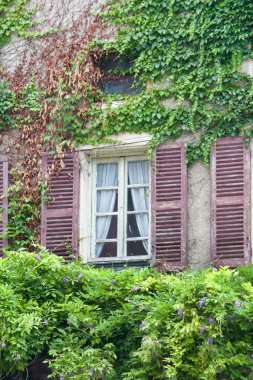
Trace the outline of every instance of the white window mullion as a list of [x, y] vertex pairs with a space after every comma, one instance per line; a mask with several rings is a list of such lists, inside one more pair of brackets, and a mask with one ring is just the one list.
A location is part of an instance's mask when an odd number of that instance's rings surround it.
[[119, 164], [118, 169], [119, 169], [118, 174], [119, 183], [118, 194], [118, 237], [117, 256], [120, 257], [124, 257], [124, 205], [124, 184], [125, 180], [124, 176], [125, 172], [124, 167], [124, 158], [120, 158], [119, 160]]
[[124, 250], [125, 248], [124, 253], [125, 257], [127, 258], [127, 236], [128, 218], [128, 161], [129, 163], [128, 157], [125, 157], [124, 162], [125, 172], [124, 195], [125, 193], [124, 202]]

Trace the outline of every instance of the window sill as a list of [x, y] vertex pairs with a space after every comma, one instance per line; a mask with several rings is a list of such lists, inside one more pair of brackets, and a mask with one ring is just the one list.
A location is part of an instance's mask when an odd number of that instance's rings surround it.
[[125, 263], [142, 261], [149, 261], [151, 258], [149, 254], [148, 256], [122, 257], [111, 257], [97, 258], [91, 259], [90, 257], [87, 261], [88, 264], [105, 263], [110, 263], [108, 264], [115, 263], [120, 263], [124, 262]]
[[151, 259], [152, 258], [148, 257], [144, 259], [137, 258], [139, 259], [130, 259], [132, 260], [126, 259], [117, 259], [108, 261], [104, 260], [89, 260], [85, 263], [83, 264], [88, 265], [92, 265], [98, 267], [106, 268], [110, 268], [115, 270], [119, 270], [129, 268], [127, 267], [133, 268], [150, 267], [150, 263]]

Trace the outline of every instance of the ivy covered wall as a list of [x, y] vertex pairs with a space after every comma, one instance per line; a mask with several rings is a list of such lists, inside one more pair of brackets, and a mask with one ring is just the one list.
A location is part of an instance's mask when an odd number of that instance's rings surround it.
[[[9, 147], [2, 146], [0, 151], [10, 153], [14, 167], [19, 156], [19, 175], [23, 179], [19, 197], [31, 206], [27, 235], [29, 243], [37, 237], [28, 231], [39, 225], [40, 214], [31, 212], [40, 204], [40, 154], [42, 150], [50, 150], [59, 153], [86, 143], [103, 141], [112, 134], [123, 132], [149, 132], [153, 137], [150, 148], [163, 141], [184, 137], [187, 142], [188, 159], [189, 165], [199, 159], [208, 163], [211, 143], [221, 136], [244, 135], [246, 143], [253, 135], [253, 78], [241, 70], [242, 66], [250, 74], [252, 51], [253, 3], [249, 0], [197, 0], [109, 0], [105, 2], [64, 2], [65, 13], [57, 1], [45, 6], [43, 15], [43, 4], [34, 0], [26, 4], [37, 11], [36, 25], [30, 23], [30, 13], [20, 12], [13, 31], [15, 33], [20, 23], [24, 23], [28, 39], [14, 37], [13, 42], [4, 46], [1, 53], [3, 66], [0, 94], [0, 124], [3, 141], [9, 142], [10, 131], [15, 131]], [[131, 96], [105, 96], [97, 87], [102, 74], [97, 65], [102, 50], [130, 57], [133, 63], [130, 73], [143, 81], [143, 90], [140, 94]], [[189, 170], [189, 177], [195, 192], [202, 186], [202, 200], [208, 210], [208, 169], [201, 165], [199, 185], [193, 174], [196, 166]], [[111, 107], [113, 100], [125, 100], [117, 107]], [[20, 56], [11, 52], [16, 43], [19, 48]], [[14, 64], [8, 66], [8, 57], [12, 55]], [[205, 220], [210, 218], [207, 212]], [[203, 236], [205, 241], [207, 230]]]

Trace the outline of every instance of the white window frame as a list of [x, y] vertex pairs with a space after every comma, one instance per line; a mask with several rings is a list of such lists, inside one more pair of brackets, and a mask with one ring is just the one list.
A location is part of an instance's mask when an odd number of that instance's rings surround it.
[[[107, 144], [102, 144], [96, 147], [88, 145], [80, 147], [81, 164], [80, 177], [80, 201], [79, 236], [80, 256], [83, 262], [97, 263], [138, 261], [143, 260], [150, 260], [151, 256], [151, 220], [149, 222], [149, 248], [148, 255], [142, 256], [130, 256], [95, 258], [95, 232], [94, 228], [95, 223], [92, 223], [92, 217], [94, 217], [94, 209], [90, 206], [95, 204], [95, 195], [93, 179], [95, 175], [94, 170], [94, 166], [96, 162], [113, 162], [113, 159], [117, 160], [123, 157], [126, 166], [128, 161], [138, 159], [143, 160], [147, 160], [148, 144], [151, 138], [149, 134], [121, 134], [117, 136], [110, 136], [113, 143]], [[124, 218], [127, 218], [126, 205], [126, 191], [124, 191], [125, 195], [125, 199], [119, 200], [118, 207], [125, 207]], [[119, 236], [119, 228], [118, 231], [118, 243], [126, 245], [126, 240], [123, 235]], [[151, 193], [149, 199], [149, 217], [151, 218]], [[126, 247], [124, 247], [124, 253], [126, 253]], [[151, 168], [150, 170], [150, 179], [151, 177]], [[117, 251], [120, 252], [120, 246]], [[126, 176], [126, 168], [124, 172]], [[126, 181], [125, 177], [122, 181]], [[151, 182], [149, 185], [151, 190]]]

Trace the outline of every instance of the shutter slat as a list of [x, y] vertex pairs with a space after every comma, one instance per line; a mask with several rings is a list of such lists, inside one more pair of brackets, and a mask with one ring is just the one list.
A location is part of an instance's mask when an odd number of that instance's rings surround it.
[[[46, 179], [49, 173], [48, 185], [49, 189], [48, 200], [42, 204], [41, 240], [41, 244], [57, 255], [69, 259], [70, 255], [77, 255], [78, 251], [78, 214], [79, 174], [79, 170], [78, 153], [68, 153], [61, 159], [55, 159], [47, 154], [43, 154], [42, 159], [42, 164], [43, 178]], [[51, 175], [52, 167], [59, 166], [60, 160], [65, 165], [62, 168], [53, 170]]]
[[222, 138], [217, 141], [216, 145], [213, 145], [211, 151], [211, 181], [212, 185], [211, 194], [211, 229], [212, 251], [212, 258], [213, 264], [218, 266], [223, 265], [233, 266], [249, 264], [251, 255], [250, 240], [250, 157], [249, 150], [245, 148], [242, 137], [234, 138]]
[[[0, 219], [0, 235], [4, 236], [7, 232], [8, 216], [8, 157], [6, 156], [0, 156], [0, 206], [1, 210]], [[0, 257], [4, 257], [3, 249], [7, 247], [8, 243], [7, 238], [5, 237], [0, 237]]]
[[186, 266], [186, 188], [187, 184], [186, 177], [186, 166], [185, 151], [183, 142], [166, 142], [156, 148], [154, 169], [152, 174], [152, 247], [157, 266], [164, 270], [173, 270], [182, 268]]

